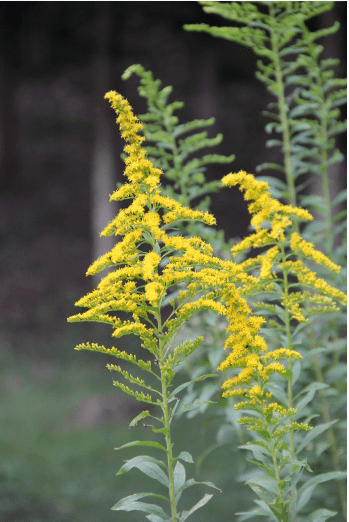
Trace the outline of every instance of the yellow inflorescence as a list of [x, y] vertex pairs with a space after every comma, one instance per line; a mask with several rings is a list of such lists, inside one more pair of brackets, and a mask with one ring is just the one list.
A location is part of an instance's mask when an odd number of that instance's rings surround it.
[[[172, 342], [178, 330], [191, 315], [201, 310], [212, 310], [221, 315], [233, 317], [237, 308], [243, 312], [239, 320], [234, 322], [234, 333], [243, 338], [247, 336], [252, 344], [262, 343], [252, 332], [257, 332], [261, 320], [250, 318], [251, 312], [236, 287], [256, 283], [256, 278], [247, 274], [243, 268], [230, 261], [224, 261], [213, 255], [211, 246], [198, 237], [185, 237], [174, 234], [169, 225], [181, 220], [195, 220], [210, 225], [215, 224], [215, 219], [211, 214], [187, 208], [171, 198], [161, 195], [160, 179], [162, 172], [151, 163], [142, 144], [145, 138], [138, 133], [143, 129], [127, 101], [118, 93], [111, 91], [105, 95], [117, 113], [117, 120], [122, 136], [125, 140], [126, 165], [124, 173], [128, 181], [110, 196], [110, 201], [130, 200], [128, 207], [120, 209], [117, 215], [102, 231], [101, 236], [117, 235], [119, 240], [113, 248], [94, 262], [87, 271], [87, 275], [94, 275], [107, 268], [113, 268], [101, 281], [96, 289], [78, 301], [75, 305], [87, 307], [87, 311], [69, 318], [69, 321], [95, 321], [110, 324], [113, 328], [112, 336], [116, 338], [126, 335], [135, 335], [141, 338], [142, 346], [156, 356], [159, 348], [159, 333], [154, 327], [158, 320], [163, 300], [172, 287], [185, 284], [177, 299], [172, 302], [175, 309], [168, 321], [164, 321], [161, 343]], [[119, 316], [120, 312], [130, 314], [129, 319], [122, 320]], [[127, 393], [131, 393], [129, 389], [118, 383], [117, 385]], [[175, 351], [177, 358], [183, 360], [183, 354]], [[138, 399], [151, 400], [139, 394]], [[118, 351], [115, 356], [123, 358]], [[169, 378], [172, 370], [168, 368]], [[127, 380], [127, 375], [121, 372]]]
[[[260, 276], [256, 280], [247, 282], [241, 295], [249, 295], [257, 291], [269, 291], [276, 295], [276, 288], [283, 288], [279, 293], [279, 302], [290, 319], [300, 322], [307, 321], [306, 314], [336, 309], [336, 301], [346, 303], [346, 297], [343, 293], [327, 284], [324, 280], [317, 278], [316, 273], [304, 266], [301, 260], [291, 260], [292, 256], [301, 255], [337, 273], [341, 269], [297, 233], [292, 231], [293, 219], [312, 220], [312, 216], [307, 210], [289, 205], [284, 205], [271, 196], [269, 186], [266, 182], [257, 180], [253, 175], [241, 171], [234, 174], [229, 174], [222, 179], [222, 184], [231, 187], [237, 185], [244, 194], [244, 199], [250, 202], [248, 208], [251, 215], [251, 224], [255, 231], [231, 248], [233, 254], [252, 248], [268, 247], [264, 253], [248, 259], [242, 263], [244, 270], [255, 270], [260, 265]], [[232, 313], [228, 315], [229, 325], [227, 330], [230, 334], [225, 343], [225, 349], [231, 350], [218, 369], [223, 370], [235, 368], [239, 370], [238, 375], [225, 381], [223, 385], [224, 396], [248, 396], [251, 402], [240, 403], [237, 407], [242, 410], [246, 404], [254, 405], [268, 403], [273, 396], [265, 386], [272, 374], [286, 375], [286, 369], [279, 359], [300, 359], [301, 355], [295, 350], [279, 348], [269, 352], [263, 338], [257, 334], [264, 320], [260, 316], [255, 328], [247, 327], [250, 310], [244, 305], [240, 307], [237, 300], [232, 308]], [[287, 282], [289, 273], [295, 274], [304, 292], [292, 292]], [[272, 312], [277, 312], [274, 303], [261, 303], [261, 307]], [[278, 287], [274, 286], [273, 280], [278, 280]], [[311, 304], [318, 304], [317, 308], [310, 308]], [[254, 390], [262, 390], [262, 394]]]

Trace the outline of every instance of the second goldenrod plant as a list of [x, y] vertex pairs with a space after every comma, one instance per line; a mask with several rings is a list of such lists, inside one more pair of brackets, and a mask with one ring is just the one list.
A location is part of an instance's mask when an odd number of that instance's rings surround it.
[[[269, 349], [261, 336], [250, 337], [250, 331], [240, 327], [244, 316], [243, 309], [239, 310], [230, 318], [228, 329], [230, 333], [225, 345], [230, 353], [218, 369], [223, 370], [238, 368], [239, 373], [224, 383], [224, 396], [240, 396], [244, 399], [234, 407], [238, 410], [248, 411], [249, 415], [239, 418], [239, 422], [254, 434], [254, 440], [243, 448], [253, 451], [255, 464], [263, 470], [263, 476], [252, 479], [248, 482], [260, 498], [259, 509], [249, 512], [246, 516], [274, 516], [281, 522], [290, 522], [296, 520], [297, 514], [307, 503], [316, 484], [336, 478], [343, 478], [346, 474], [339, 472], [318, 475], [304, 483], [297, 491], [296, 485], [304, 468], [311, 471], [305, 460], [298, 460], [300, 452], [318, 435], [329, 428], [332, 423], [319, 425], [307, 435], [296, 438], [295, 431], [312, 429], [307, 424], [313, 417], [306, 407], [313, 398], [316, 391], [325, 386], [315, 382], [306, 387], [300, 387], [295, 397], [293, 392], [300, 373], [300, 360], [309, 355], [301, 344], [300, 335], [302, 324], [312, 320], [318, 313], [339, 310], [338, 304], [346, 305], [346, 295], [330, 285], [304, 264], [303, 259], [310, 260], [338, 274], [341, 268], [293, 230], [294, 220], [308, 221], [313, 218], [307, 210], [289, 205], [284, 205], [272, 197], [267, 182], [257, 181], [253, 175], [242, 172], [225, 176], [222, 181], [225, 186], [239, 186], [249, 204], [253, 232], [232, 248], [233, 255], [252, 248], [264, 248], [264, 252], [241, 263], [247, 271], [252, 271], [256, 279], [244, 287], [242, 292], [245, 297], [249, 296], [253, 307], [261, 316], [259, 326], [269, 342]], [[325, 520], [336, 513], [321, 509], [315, 514]], [[315, 520], [313, 512], [306, 520]], [[287, 365], [281, 364], [280, 360], [287, 360]]]

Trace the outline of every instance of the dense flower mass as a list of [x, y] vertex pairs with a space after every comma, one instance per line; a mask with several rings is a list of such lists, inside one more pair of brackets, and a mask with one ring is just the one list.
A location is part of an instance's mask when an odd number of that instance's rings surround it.
[[[244, 199], [251, 201], [248, 208], [251, 215], [251, 224], [254, 230], [251, 234], [231, 248], [233, 254], [253, 248], [266, 247], [265, 253], [249, 258], [241, 264], [246, 271], [259, 269], [259, 278], [247, 283], [242, 290], [241, 295], [254, 295], [267, 293], [269, 301], [255, 304], [261, 311], [268, 311], [268, 317], [274, 315], [289, 328], [291, 320], [305, 322], [311, 313], [338, 310], [337, 303], [346, 304], [346, 295], [316, 276], [316, 273], [302, 263], [301, 257], [317, 263], [337, 273], [340, 268], [292, 229], [294, 219], [311, 221], [312, 217], [309, 212], [301, 208], [284, 205], [272, 197], [267, 183], [256, 179], [253, 175], [241, 171], [235, 174], [229, 174], [222, 179], [222, 184], [231, 187], [237, 185], [244, 194]], [[265, 321], [262, 317], [248, 317], [251, 312], [244, 300], [239, 307], [235, 300], [233, 313], [228, 315], [230, 335], [226, 341], [225, 349], [231, 349], [226, 358], [219, 366], [219, 370], [238, 368], [240, 373], [224, 382], [224, 396], [248, 396], [250, 406], [261, 405], [268, 398], [267, 385], [271, 375], [275, 374], [286, 375], [286, 368], [278, 359], [290, 360], [300, 359], [301, 355], [289, 346], [269, 351], [264, 340], [257, 332]], [[242, 320], [244, 324], [249, 324], [248, 328], [242, 328], [238, 322]], [[290, 276], [297, 278], [297, 282], [292, 281]], [[237, 408], [247, 404], [245, 400]], [[278, 311], [284, 310], [281, 315]]]
[[[118, 93], [110, 92], [105, 95], [118, 115], [117, 120], [123, 137], [127, 143], [124, 149], [127, 155], [125, 173], [127, 181], [110, 196], [111, 201], [131, 200], [129, 206], [121, 210], [102, 232], [102, 236], [116, 235], [120, 239], [111, 250], [96, 260], [88, 269], [87, 275], [94, 275], [107, 268], [113, 268], [101, 281], [96, 289], [79, 300], [76, 304], [89, 310], [70, 317], [69, 321], [94, 321], [106, 323], [113, 327], [112, 336], [116, 338], [132, 334], [140, 337], [143, 347], [158, 359], [160, 347], [166, 346], [166, 355], [174, 366], [183, 358], [183, 351], [175, 348], [172, 356], [170, 348], [183, 324], [195, 313], [201, 310], [212, 310], [220, 315], [233, 318], [238, 309], [239, 320], [234, 323], [234, 330], [242, 339], [247, 338], [251, 346], [261, 344], [262, 340], [256, 335], [261, 319], [250, 317], [251, 311], [240, 294], [245, 286], [257, 283], [256, 277], [246, 274], [245, 268], [230, 261], [224, 261], [213, 255], [211, 246], [198, 237], [186, 237], [174, 233], [176, 222], [196, 220], [211, 226], [216, 221], [211, 214], [187, 208], [171, 198], [163, 196], [160, 189], [160, 177], [163, 173], [153, 165], [142, 146], [144, 139], [139, 133], [143, 126], [134, 115], [128, 102]], [[125, 358], [117, 348], [107, 349], [97, 344], [81, 344], [76, 348], [98, 351]], [[173, 307], [173, 312], [163, 321], [160, 314], [165, 298]], [[178, 297], [171, 300], [171, 295], [176, 287], [179, 291]], [[130, 389], [116, 382], [125, 393], [131, 393]], [[188, 351], [200, 344], [192, 340]], [[120, 313], [128, 313], [128, 319], [121, 319]], [[161, 362], [163, 369], [166, 363], [164, 357]], [[142, 386], [135, 378], [132, 383]], [[134, 395], [136, 399], [141, 400], [139, 395]], [[131, 379], [121, 372], [125, 379]], [[168, 375], [173, 376], [169, 369]]]

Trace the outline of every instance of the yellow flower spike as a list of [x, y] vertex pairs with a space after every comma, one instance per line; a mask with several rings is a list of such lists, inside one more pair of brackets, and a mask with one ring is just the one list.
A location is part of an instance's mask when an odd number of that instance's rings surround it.
[[164, 287], [161, 283], [157, 282], [152, 282], [145, 285], [145, 298], [149, 301], [151, 305], [155, 306], [158, 302], [161, 296], [163, 295]]
[[260, 386], [259, 385], [255, 385], [246, 392], [251, 399], [256, 398], [260, 398], [263, 396], [263, 392]]
[[153, 251], [146, 253], [143, 259], [143, 275], [145, 280], [149, 280], [153, 279], [157, 272], [155, 269], [157, 268], [161, 260], [160, 256], [156, 253], [156, 252]]
[[321, 265], [336, 273], [340, 273], [341, 267], [332, 262], [326, 255], [319, 251], [315, 249], [313, 244], [305, 240], [297, 233], [292, 233], [291, 238], [290, 247], [294, 252], [301, 251], [304, 256], [309, 258]]

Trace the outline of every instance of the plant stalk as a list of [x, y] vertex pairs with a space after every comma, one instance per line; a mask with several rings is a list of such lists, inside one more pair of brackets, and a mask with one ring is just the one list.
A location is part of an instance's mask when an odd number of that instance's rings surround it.
[[[276, 94], [277, 96], [279, 112], [282, 130], [282, 136], [285, 172], [289, 195], [292, 206], [297, 206], [297, 201], [295, 185], [293, 177], [291, 158], [290, 129], [288, 121], [287, 106], [282, 72], [278, 47], [278, 35], [273, 26], [270, 28], [271, 34], [271, 44], [275, 71], [275, 75], [278, 91]], [[270, 7], [272, 17], [275, 17], [272, 4]], [[296, 222], [295, 227], [298, 232], [298, 226]]]
[[[167, 392], [167, 379], [165, 373], [162, 369], [165, 361], [164, 348], [163, 342], [159, 339], [159, 359], [161, 375], [162, 399], [162, 407], [164, 418], [163, 423], [166, 431], [165, 436], [167, 452], [168, 473], [169, 485], [169, 491], [171, 510], [171, 522], [177, 522], [176, 498], [174, 486], [174, 473], [173, 466], [172, 445], [170, 427], [170, 421]], [[158, 330], [161, 334], [162, 330], [161, 312], [160, 308], [157, 315]]]

